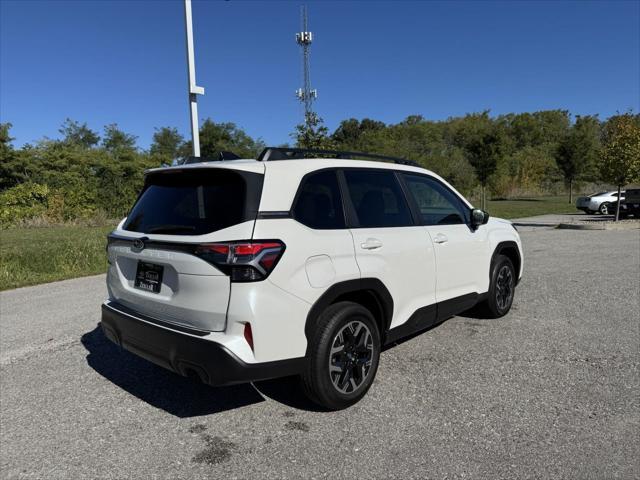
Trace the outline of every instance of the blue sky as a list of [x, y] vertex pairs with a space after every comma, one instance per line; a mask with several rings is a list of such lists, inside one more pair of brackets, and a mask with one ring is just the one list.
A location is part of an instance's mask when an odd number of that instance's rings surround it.
[[[464, 1], [454, 2], [353, 2], [309, 1], [310, 28], [315, 36], [311, 57], [311, 82], [320, 94], [315, 108], [332, 130], [343, 119], [369, 117], [393, 124], [414, 113], [436, 120], [490, 108], [492, 114], [562, 108], [577, 114], [598, 114], [603, 118], [628, 109], [640, 110], [640, 1], [602, 2], [502, 2]], [[0, 118], [12, 123], [17, 146], [46, 136], [56, 137], [59, 126], [67, 116], [85, 122], [95, 129], [114, 122], [139, 137], [139, 146], [148, 147], [155, 127], [176, 126], [186, 137], [189, 133], [182, 1], [64, 1], [0, 0]], [[272, 145], [290, 141], [289, 135], [303, 114], [293, 92], [301, 85], [301, 57], [294, 37], [299, 28], [299, 2], [193, 1], [197, 82], [206, 88], [206, 95], [199, 98], [200, 117], [233, 122]]]

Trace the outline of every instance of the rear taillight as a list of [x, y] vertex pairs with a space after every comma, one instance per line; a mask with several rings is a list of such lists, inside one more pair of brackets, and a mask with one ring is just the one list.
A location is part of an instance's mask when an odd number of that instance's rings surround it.
[[278, 240], [270, 241], [236, 242], [203, 244], [196, 247], [195, 254], [217, 267], [222, 271], [228, 274], [233, 282], [246, 282], [259, 281], [267, 278], [278, 262], [285, 249], [285, 244]]

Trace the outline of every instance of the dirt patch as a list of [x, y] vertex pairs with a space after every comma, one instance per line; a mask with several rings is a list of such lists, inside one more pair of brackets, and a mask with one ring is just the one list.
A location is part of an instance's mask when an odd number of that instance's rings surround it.
[[285, 429], [293, 431], [297, 431], [308, 432], [310, 431], [310, 427], [307, 423], [303, 422], [295, 421], [290, 421], [285, 424]]
[[195, 424], [189, 428], [189, 432], [193, 434], [199, 434], [205, 432], [207, 428], [204, 424]]
[[228, 461], [232, 456], [233, 452], [237, 447], [235, 443], [223, 439], [223, 438], [216, 436], [204, 435], [204, 439], [207, 445], [204, 449], [195, 455], [192, 460], [196, 463], [202, 463], [212, 465], [219, 464]]

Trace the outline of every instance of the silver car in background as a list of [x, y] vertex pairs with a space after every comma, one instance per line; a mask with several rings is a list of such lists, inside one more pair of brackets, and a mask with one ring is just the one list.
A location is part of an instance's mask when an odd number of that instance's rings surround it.
[[[576, 208], [583, 211], [588, 214], [600, 213], [601, 214], [606, 215], [610, 213], [610, 205], [618, 201], [618, 195], [617, 191], [609, 191], [605, 192], [601, 192], [585, 197], [578, 197], [576, 203]], [[621, 199], [624, 200], [625, 191], [621, 191]]]

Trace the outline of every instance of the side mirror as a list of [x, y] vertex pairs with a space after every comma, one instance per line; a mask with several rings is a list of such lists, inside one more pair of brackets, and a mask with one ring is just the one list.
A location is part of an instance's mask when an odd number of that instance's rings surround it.
[[471, 212], [471, 225], [473, 229], [477, 229], [478, 227], [487, 223], [489, 219], [489, 213], [483, 210], [479, 209], [473, 209]]

